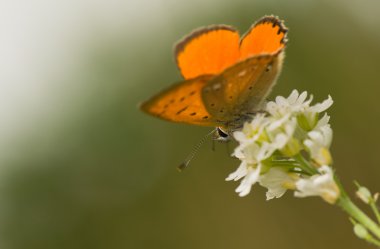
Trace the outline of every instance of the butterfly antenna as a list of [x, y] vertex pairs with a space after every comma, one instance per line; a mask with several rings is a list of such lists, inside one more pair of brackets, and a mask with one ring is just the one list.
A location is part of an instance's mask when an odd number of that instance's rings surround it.
[[182, 163], [177, 167], [179, 171], [181, 171], [188, 167], [188, 166], [190, 162], [194, 157], [197, 153], [208, 137], [214, 133], [215, 131], [215, 129], [214, 129], [200, 140], [194, 147], [192, 151], [187, 157], [183, 163]]
[[215, 140], [217, 139], [212, 139], [212, 151], [215, 152]]

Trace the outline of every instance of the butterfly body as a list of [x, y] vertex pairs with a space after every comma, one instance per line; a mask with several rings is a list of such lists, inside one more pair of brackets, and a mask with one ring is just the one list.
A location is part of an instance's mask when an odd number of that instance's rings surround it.
[[196, 125], [221, 127], [228, 132], [240, 127], [252, 114], [260, 110], [266, 97], [275, 83], [282, 67], [287, 30], [278, 18], [271, 16], [262, 18], [252, 26], [250, 30], [240, 39], [236, 30], [228, 26], [213, 26], [197, 30], [185, 38], [176, 46], [175, 53], [177, 64], [185, 81], [175, 84], [155, 95], [141, 105], [141, 109], [147, 113], [169, 121], [186, 123]]

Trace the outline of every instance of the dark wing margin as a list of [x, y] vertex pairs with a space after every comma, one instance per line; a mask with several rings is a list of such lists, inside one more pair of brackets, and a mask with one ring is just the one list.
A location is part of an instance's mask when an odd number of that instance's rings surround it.
[[242, 37], [240, 41], [240, 60], [243, 60], [252, 56], [263, 54], [273, 54], [277, 53], [285, 48], [287, 43], [287, 34], [288, 30], [280, 19], [274, 16], [264, 16], [251, 26], [251, 27]]

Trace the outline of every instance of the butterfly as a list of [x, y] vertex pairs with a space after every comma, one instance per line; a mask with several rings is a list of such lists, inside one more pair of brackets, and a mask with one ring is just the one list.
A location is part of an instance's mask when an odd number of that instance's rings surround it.
[[197, 29], [182, 39], [175, 47], [175, 60], [184, 81], [172, 85], [152, 97], [140, 105], [141, 110], [149, 114], [165, 120], [196, 125], [217, 127], [217, 134], [221, 137], [227, 137], [233, 131], [241, 127], [252, 115], [260, 110], [266, 98], [277, 79], [281, 71], [287, 39], [287, 29], [281, 20], [273, 16], [264, 16], [255, 23], [251, 27], [241, 38], [237, 30], [230, 26], [224, 25], [214, 25]]

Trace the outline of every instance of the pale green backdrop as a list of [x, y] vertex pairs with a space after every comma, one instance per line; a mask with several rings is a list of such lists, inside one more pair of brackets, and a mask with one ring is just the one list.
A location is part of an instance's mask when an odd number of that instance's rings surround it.
[[[43, 81], [42, 90], [55, 85], [52, 96], [50, 91], [41, 97], [41, 105], [35, 105], [36, 110], [46, 110], [35, 115], [29, 109], [12, 123], [12, 118], [20, 112], [11, 104], [3, 106], [10, 114], [2, 119], [9, 125], [2, 128], [4, 136], [1, 143], [0, 242], [2, 248], [11, 249], [101, 249], [141, 248], [184, 249], [237, 248], [284, 249], [373, 248], [354, 236], [349, 220], [338, 208], [325, 203], [318, 198], [295, 199], [290, 192], [280, 199], [265, 202], [265, 190], [257, 185], [249, 196], [240, 199], [234, 191], [238, 183], [224, 181], [225, 177], [237, 167], [239, 162], [230, 158], [224, 144], [217, 144], [215, 153], [211, 149], [211, 142], [207, 142], [187, 170], [180, 174], [176, 169], [192, 148], [211, 129], [165, 122], [143, 114], [137, 108], [137, 104], [163, 87], [181, 79], [171, 56], [173, 44], [192, 29], [209, 24], [227, 24], [236, 26], [243, 34], [255, 20], [266, 14], [277, 14], [289, 28], [289, 40], [283, 72], [271, 96], [288, 95], [293, 89], [304, 90], [314, 94], [317, 100], [325, 99], [330, 93], [335, 102], [330, 112], [334, 138], [332, 149], [334, 164], [347, 189], [352, 193], [354, 178], [375, 191], [380, 189], [380, 128], [380, 77], [380, 2], [375, 0], [356, 1], [352, 0], [262, 1], [173, 1], [130, 1], [96, 1], [72, 1], [62, 7], [44, 6], [42, 1], [30, 8], [43, 9], [40, 25], [54, 29], [56, 18], [62, 23], [69, 22], [65, 30], [72, 35], [68, 38], [59, 32], [45, 32], [46, 37], [58, 36], [54, 41], [41, 39], [37, 51], [50, 54], [49, 46], [66, 49], [62, 55], [40, 62], [42, 79], [36, 80], [25, 76], [24, 85], [11, 85], [18, 91], [27, 86], [34, 90]], [[26, 103], [25, 97], [15, 99], [12, 94], [8, 103]], [[12, 24], [8, 24], [8, 37], [13, 38]], [[25, 96], [40, 96], [28, 91]], [[24, 75], [21, 67], [15, 74]], [[75, 34], [69, 32], [81, 25]], [[37, 32], [29, 37], [37, 37], [42, 34]]]

